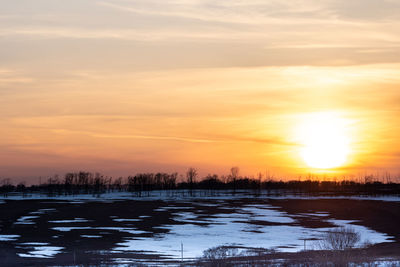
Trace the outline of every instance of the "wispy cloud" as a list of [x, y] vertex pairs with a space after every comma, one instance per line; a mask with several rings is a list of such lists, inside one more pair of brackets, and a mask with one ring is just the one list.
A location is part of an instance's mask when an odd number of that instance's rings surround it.
[[[15, 51], [6, 58], [14, 57], [17, 61], [22, 53], [28, 58], [44, 52], [39, 50], [41, 46], [30, 46], [31, 53], [23, 49], [17, 50], [9, 40], [23, 40], [28, 43], [41, 42], [59, 51], [45, 54], [50, 61], [59, 61], [62, 55], [74, 56], [74, 45], [79, 45], [80, 49], [89, 52], [77, 58], [85, 57], [86, 64], [97, 59], [98, 54], [102, 54], [107, 62], [118, 62], [122, 65], [133, 65], [128, 59], [134, 57], [140, 66], [151, 66], [164, 68], [168, 65], [176, 67], [199, 67], [289, 65], [337, 65], [393, 62], [397, 60], [400, 43], [400, 22], [388, 15], [386, 20], [376, 19], [372, 14], [378, 3], [374, 0], [359, 1], [350, 5], [352, 10], [356, 7], [367, 10], [362, 18], [355, 18], [347, 13], [347, 5], [342, 0], [312, 1], [297, 0], [284, 2], [275, 0], [267, 1], [252, 0], [248, 1], [235, 0], [228, 3], [211, 1], [143, 1], [106, 0], [95, 2], [70, 2], [65, 9], [53, 8], [50, 13], [46, 11], [46, 1], [32, 7], [32, 17], [20, 13], [18, 5], [12, 4], [5, 5], [0, 31], [6, 50]], [[391, 1], [383, 1], [380, 13], [389, 14], [399, 6]], [[138, 61], [153, 56], [158, 59], [146, 62]], [[89, 7], [93, 12], [81, 12]], [[101, 41], [100, 45], [93, 45], [96, 41]], [[121, 57], [121, 52], [128, 56]], [[129, 46], [122, 41], [130, 42]]]
[[28, 77], [24, 75], [21, 71], [19, 71], [12, 69], [0, 68], [0, 87], [11, 84], [12, 83], [30, 83], [34, 80], [32, 77]]
[[210, 143], [217, 142], [217, 140], [206, 139], [200, 138], [195, 138], [175, 136], [161, 136], [145, 135], [123, 134], [117, 134], [103, 133], [86, 131], [82, 131], [62, 129], [51, 129], [51, 131], [57, 134], [75, 134], [88, 135], [95, 138], [116, 139], [148, 139], [153, 140], [176, 141], [180, 142], [201, 143]]
[[203, 1], [147, 1], [137, 0], [133, 1], [119, 0], [101, 1], [97, 4], [119, 10], [144, 15], [174, 17], [188, 19], [225, 23], [257, 25], [278, 22], [281, 24], [286, 24], [318, 22], [322, 24], [330, 23], [347, 24], [356, 24], [372, 20], [370, 19], [385, 21], [395, 21], [399, 16], [400, 4], [389, 1], [365, 0], [352, 1], [350, 4], [345, 0], [325, 1], [311, 1], [299, 0], [282, 2], [273, 0], [267, 1], [261, 1], [253, 0], [247, 1], [235, 0], [227, 2]]
[[106, 30], [101, 29], [53, 27], [20, 27], [16, 28], [0, 29], [0, 36], [6, 37], [9, 36], [29, 36], [43, 38], [61, 38], [84, 39], [111, 39], [120, 40], [143, 41], [154, 41], [167, 40], [171, 41], [184, 40], [188, 41], [192, 40], [201, 41], [235, 40], [239, 41], [243, 38], [253, 38], [258, 36], [258, 34], [253, 32], [245, 33], [238, 33], [226, 31], [218, 33], [214, 32], [191, 32], [188, 30], [151, 30], [129, 29], [124, 29], [118, 28]]
[[194, 143], [236, 143], [240, 142], [249, 143], [259, 143], [273, 145], [296, 146], [296, 143], [289, 142], [284, 140], [280, 138], [260, 138], [254, 137], [219, 135], [214, 134], [207, 137], [201, 136], [194, 137], [174, 136], [164, 136], [150, 135], [128, 134], [120, 134], [106, 133], [86, 131], [73, 130], [65, 129], [48, 129], [52, 132], [56, 134], [72, 134], [87, 135], [95, 138], [116, 139], [146, 139], [151, 140], [172, 141]]

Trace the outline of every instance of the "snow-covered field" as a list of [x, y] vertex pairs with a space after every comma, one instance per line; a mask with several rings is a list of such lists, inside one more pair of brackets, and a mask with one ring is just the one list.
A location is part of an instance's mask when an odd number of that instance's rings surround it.
[[[375, 231], [363, 225], [362, 221], [338, 219], [326, 211], [289, 213], [276, 206], [269, 204], [265, 196], [255, 196], [249, 201], [248, 195], [241, 193], [235, 195], [223, 194], [216, 196], [202, 196], [198, 191], [194, 197], [185, 194], [172, 196], [159, 192], [152, 192], [150, 196], [138, 198], [128, 193], [103, 194], [101, 198], [85, 195], [73, 196], [49, 197], [42, 195], [31, 195], [26, 198], [16, 195], [11, 196], [0, 203], [0, 207], [7, 204], [10, 199], [28, 203], [35, 202], [28, 212], [21, 212], [8, 229], [0, 228], [0, 246], [12, 247], [20, 259], [54, 259], [61, 255], [75, 252], [75, 242], [81, 244], [86, 253], [106, 255], [115, 262], [130, 262], [125, 258], [120, 259], [121, 255], [144, 255], [162, 257], [159, 259], [193, 259], [202, 256], [205, 250], [219, 246], [231, 246], [245, 248], [256, 248], [273, 249], [279, 252], [297, 252], [305, 249], [315, 249], [317, 240], [326, 232], [340, 226], [350, 226], [362, 235], [359, 245], [366, 242], [371, 243], [393, 242], [394, 237], [384, 233]], [[394, 197], [388, 198], [353, 197], [345, 199], [369, 200], [400, 201], [400, 198]], [[322, 226], [311, 226], [304, 223], [304, 219], [325, 223]], [[288, 196], [284, 199], [336, 199], [334, 198], [307, 198], [303, 196]], [[140, 208], [141, 202], [153, 205], [147, 209]], [[268, 196], [269, 199], [282, 199], [282, 196]], [[41, 231], [42, 235], [32, 234], [32, 231]], [[84, 205], [91, 205], [93, 210]], [[0, 222], [4, 219], [0, 214]], [[92, 246], [96, 241], [96, 249]], [[131, 207], [128, 212], [126, 207]], [[69, 213], [63, 213], [66, 209]], [[140, 259], [143, 263], [146, 259]]]

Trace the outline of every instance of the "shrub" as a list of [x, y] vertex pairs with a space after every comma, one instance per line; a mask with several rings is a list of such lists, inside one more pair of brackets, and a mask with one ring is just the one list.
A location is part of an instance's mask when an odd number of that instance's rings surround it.
[[361, 238], [359, 233], [355, 231], [352, 227], [341, 227], [325, 233], [321, 240], [319, 241], [319, 245], [320, 249], [327, 250], [344, 250], [354, 248]]

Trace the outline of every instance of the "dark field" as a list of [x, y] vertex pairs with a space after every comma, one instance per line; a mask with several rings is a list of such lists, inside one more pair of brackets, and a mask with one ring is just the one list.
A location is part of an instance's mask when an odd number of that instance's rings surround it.
[[[288, 260], [309, 258], [314, 252], [316, 241], [323, 232], [338, 226], [349, 225], [361, 233], [363, 242], [368, 241], [372, 244], [363, 251], [377, 259], [397, 259], [400, 255], [400, 202], [394, 201], [347, 199], [275, 199], [261, 196], [255, 197], [244, 196], [214, 197], [161, 198], [157, 200], [116, 199], [108, 200], [104, 198], [84, 200], [71, 200], [53, 199], [5, 200], [0, 205], [0, 259], [2, 266], [28, 266], [121, 265], [125, 264], [144, 265], [180, 265], [182, 256], [181, 243], [183, 247], [183, 260], [188, 264], [200, 265], [205, 263], [197, 260], [203, 255], [203, 251], [213, 247], [224, 245], [241, 253], [232, 255], [239, 259], [264, 260]], [[306, 252], [301, 252], [304, 248], [304, 239], [306, 239]]]

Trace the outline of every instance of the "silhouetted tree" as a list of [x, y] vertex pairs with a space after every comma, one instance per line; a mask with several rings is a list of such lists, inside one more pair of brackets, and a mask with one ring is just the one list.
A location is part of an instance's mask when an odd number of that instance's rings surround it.
[[233, 184], [233, 192], [235, 195], [236, 191], [236, 187], [237, 179], [239, 175], [239, 167], [232, 167], [230, 170], [231, 174], [230, 172], [230, 179], [232, 180]]
[[187, 171], [186, 173], [187, 183], [189, 184], [190, 194], [192, 197], [193, 193], [193, 186], [196, 181], [195, 180], [197, 176], [197, 170], [194, 168], [190, 167]]

